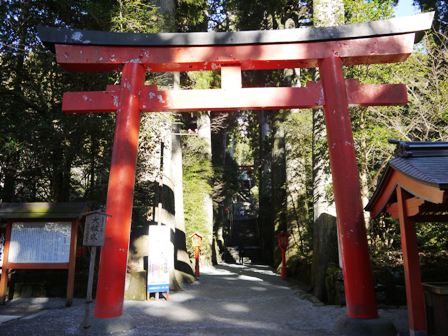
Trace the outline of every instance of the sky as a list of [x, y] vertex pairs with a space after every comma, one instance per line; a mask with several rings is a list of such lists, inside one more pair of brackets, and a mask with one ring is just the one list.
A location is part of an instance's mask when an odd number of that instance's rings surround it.
[[395, 9], [395, 13], [396, 17], [408, 16], [413, 15], [419, 13], [419, 9], [413, 6], [413, 0], [399, 0], [399, 2], [396, 8]]

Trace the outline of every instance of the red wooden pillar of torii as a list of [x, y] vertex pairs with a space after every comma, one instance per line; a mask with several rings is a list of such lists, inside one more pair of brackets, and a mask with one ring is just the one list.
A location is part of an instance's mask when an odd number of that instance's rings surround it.
[[102, 247], [98, 280], [101, 285], [97, 288], [95, 313], [97, 317], [121, 316], [125, 284], [125, 275], [126, 270], [132, 212], [134, 186], [140, 122], [140, 97], [144, 84], [146, 70], [143, 65], [135, 63], [126, 63], [123, 68], [120, 89], [120, 103], [116, 115], [116, 126], [109, 179], [107, 196], [106, 213], [111, 214], [107, 221], [105, 236], [106, 244]]
[[[95, 313], [97, 317], [115, 317], [121, 315], [122, 310], [132, 205], [140, 112], [173, 111], [215, 111], [324, 107], [326, 120], [343, 263], [348, 317], [358, 319], [376, 318], [377, 314], [369, 259], [351, 125], [348, 108], [350, 104], [365, 105], [397, 105], [407, 103], [406, 88], [403, 84], [363, 85], [356, 81], [343, 79], [342, 65], [385, 63], [403, 61], [411, 54], [416, 32], [429, 29], [433, 16], [423, 14], [418, 18], [407, 18], [346, 26], [276, 31], [229, 33], [141, 34], [120, 34], [45, 28], [40, 30], [41, 40], [56, 51], [57, 62], [70, 71], [107, 71], [124, 69], [120, 86], [108, 86], [106, 91], [65, 93], [63, 101], [63, 111], [67, 113], [117, 112], [117, 121], [107, 199], [107, 212], [112, 215], [108, 222], [105, 242], [101, 257]], [[311, 82], [305, 87], [245, 88], [241, 87], [241, 70], [320, 67], [322, 82]], [[158, 90], [156, 86], [143, 86], [145, 71], [162, 72], [175, 71], [179, 72], [215, 70], [221, 69], [222, 89], [206, 90]]]
[[340, 241], [343, 264], [344, 284], [347, 301], [347, 315], [356, 318], [377, 318], [377, 313], [374, 294], [371, 267], [369, 260], [368, 246], [361, 198], [355, 149], [348, 106], [349, 102], [347, 96], [341, 59], [337, 57], [331, 57], [320, 60], [319, 67], [325, 98], [324, 106], [330, 162], [336, 208], [338, 232]]

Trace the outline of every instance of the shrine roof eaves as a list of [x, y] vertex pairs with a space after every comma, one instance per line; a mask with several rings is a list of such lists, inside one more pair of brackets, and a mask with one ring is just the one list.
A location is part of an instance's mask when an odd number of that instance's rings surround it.
[[424, 157], [421, 156], [417, 157], [403, 158], [401, 157], [395, 158], [389, 162], [390, 167], [418, 181], [438, 187], [440, 189], [448, 189], [448, 156]]
[[416, 32], [416, 41], [421, 40], [424, 31], [430, 28], [433, 20], [434, 12], [429, 12], [412, 16], [402, 17], [385, 20], [329, 27], [309, 27], [293, 29], [257, 31], [221, 32], [166, 33], [148, 34], [111, 32], [80, 30], [39, 26], [38, 30], [39, 38], [49, 49], [54, 50], [54, 44], [85, 45], [112, 46], [192, 46], [266, 44], [325, 41], [394, 35]]
[[448, 190], [448, 142], [417, 142], [389, 141], [397, 145], [395, 153], [396, 157], [389, 161], [375, 191], [365, 209], [370, 211], [380, 196], [387, 183], [389, 177], [394, 170], [399, 172], [411, 178], [419, 183], [433, 186], [441, 190]]
[[388, 163], [390, 167], [418, 181], [435, 186], [441, 189], [448, 189], [448, 142], [410, 142], [390, 140], [389, 142], [397, 145], [395, 152], [395, 158]]
[[66, 202], [58, 203], [36, 202], [30, 202], [28, 203], [0, 203], [0, 221], [11, 219], [63, 219], [76, 219], [78, 218], [89, 209], [89, 205], [85, 202]]

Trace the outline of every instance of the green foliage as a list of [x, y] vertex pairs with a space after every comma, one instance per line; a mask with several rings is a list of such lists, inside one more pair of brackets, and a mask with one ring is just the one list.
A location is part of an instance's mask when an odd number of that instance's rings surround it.
[[[443, 35], [438, 35], [435, 39], [428, 35], [422, 45], [418, 47], [405, 63], [382, 65], [354, 67], [347, 71], [348, 76], [356, 78], [368, 83], [403, 83], [407, 85], [409, 102], [406, 106], [357, 108], [352, 108], [351, 113], [353, 122], [355, 142], [357, 147], [361, 173], [366, 175], [366, 184], [367, 196], [373, 192], [388, 160], [392, 158], [395, 147], [387, 143], [388, 138], [410, 141], [446, 141], [448, 137], [447, 119], [448, 101], [448, 74], [447, 67], [448, 63], [447, 40]], [[375, 263], [381, 263], [392, 264], [399, 263], [400, 240], [398, 224], [387, 218], [381, 218], [371, 222], [368, 232]], [[422, 249], [426, 249], [427, 253], [439, 253], [446, 244], [444, 228], [432, 223], [420, 223], [418, 234]]]
[[190, 254], [193, 255], [193, 251], [189, 237], [195, 232], [199, 232], [203, 236], [202, 251], [204, 255], [211, 255], [210, 247], [212, 242], [210, 240], [211, 233], [206, 224], [206, 213], [203, 204], [207, 195], [211, 195], [212, 190], [210, 182], [213, 176], [213, 171], [210, 159], [207, 153], [207, 144], [205, 140], [195, 136], [185, 136], [183, 143], [183, 174], [184, 202], [185, 220], [187, 240], [187, 248]]
[[448, 225], [445, 223], [423, 223], [416, 226], [416, 231], [419, 244], [419, 250], [425, 253], [443, 254], [447, 254], [448, 250]]
[[[345, 71], [346, 77], [355, 78], [365, 83], [405, 83], [408, 88], [409, 103], [404, 106], [380, 107], [359, 107], [351, 108], [352, 122], [364, 196], [369, 197], [373, 191], [387, 163], [392, 157], [395, 146], [387, 144], [389, 138], [410, 141], [446, 141], [448, 136], [446, 112], [448, 108], [447, 93], [447, 51], [446, 37], [439, 35], [434, 39], [429, 35], [424, 41], [404, 63], [348, 67]], [[371, 222], [368, 228], [368, 235], [374, 260], [376, 264], [391, 265], [400, 263], [400, 234], [398, 224], [386, 216]], [[389, 17], [392, 13], [393, 1], [345, 1], [348, 23], [360, 22]], [[419, 239], [423, 246], [442, 248], [446, 243], [443, 235], [447, 233], [442, 229], [435, 230], [435, 224], [422, 222], [419, 226]]]
[[299, 27], [305, 25], [309, 25], [310, 19], [310, 11], [311, 1], [305, 0], [298, 1], [282, 0], [257, 0], [253, 1], [229, 0], [226, 3], [226, 9], [230, 15], [225, 16], [225, 20], [230, 21], [225, 25], [236, 30], [256, 30], [281, 29]]
[[368, 237], [370, 244], [370, 254], [373, 260], [374, 264], [385, 266], [395, 266], [401, 264], [400, 253], [401, 255], [400, 233], [399, 224], [388, 216], [382, 215], [372, 221], [368, 233]]
[[312, 153], [312, 110], [304, 110], [290, 113], [285, 121], [286, 158], [288, 163], [287, 170], [287, 207], [288, 211], [287, 215], [290, 233], [292, 234], [292, 246], [299, 260], [306, 260], [310, 255], [312, 248], [313, 200], [312, 178], [313, 176]]
[[215, 71], [192, 71], [188, 72], [188, 76], [185, 81], [183, 86], [188, 88], [201, 89], [207, 89], [220, 87], [220, 79], [219, 81], [220, 76], [219, 72]]
[[251, 138], [255, 134], [250, 132], [255, 132], [258, 130], [251, 128], [253, 120], [253, 116], [251, 112], [244, 111], [239, 113], [237, 121], [237, 125], [231, 134], [231, 140], [233, 148], [234, 154], [234, 158], [238, 165], [253, 165], [255, 160], [254, 149], [254, 143]]
[[354, 128], [354, 134], [359, 154], [361, 164], [365, 164], [364, 169], [368, 169], [370, 175], [368, 188], [372, 190], [375, 186], [379, 176], [378, 171], [382, 169], [390, 158], [395, 147], [386, 142], [391, 138], [410, 141], [439, 141], [447, 139], [447, 112], [448, 107], [447, 90], [447, 51], [446, 41], [441, 36], [439, 45], [434, 44], [431, 39], [426, 39], [425, 50], [417, 49], [405, 63], [398, 64], [355, 67], [347, 71], [348, 76], [357, 78], [363, 82], [373, 83], [405, 83], [408, 88], [409, 103], [404, 106], [386, 107], [352, 108], [352, 116]]
[[62, 93], [69, 90], [84, 90], [105, 88], [108, 76], [84, 74], [70, 74], [62, 71], [54, 62], [54, 55], [44, 49], [38, 42], [34, 26], [40, 24], [47, 25], [95, 27], [100, 23], [99, 17], [107, 16], [108, 10], [101, 8], [101, 14], [94, 11], [91, 1], [68, 1], [8, 1], [1, 5], [0, 18], [3, 24], [0, 36], [2, 74], [0, 78], [0, 97], [1, 113], [0, 133], [2, 137], [0, 144], [0, 190], [2, 201], [60, 201], [72, 199], [88, 198], [100, 201], [104, 201], [104, 191], [106, 187], [111, 140], [103, 141], [104, 137], [111, 138], [113, 116], [64, 116], [60, 108]]
[[236, 161], [239, 165], [248, 166], [253, 165], [253, 150], [249, 144], [249, 143], [246, 139], [246, 141], [237, 142], [235, 146], [235, 151], [234, 153]]
[[[161, 147], [163, 144], [165, 153], [166, 153], [168, 146], [171, 125], [174, 119], [172, 114], [168, 113], [145, 113], [141, 118], [140, 125], [139, 144], [136, 171], [136, 178], [134, 196], [134, 206], [148, 207], [156, 205], [156, 192], [160, 176], [160, 163]], [[170, 164], [165, 162], [164, 165]]]
[[177, 0], [176, 17], [176, 24], [178, 31], [184, 32], [205, 31], [207, 30], [207, 10], [208, 6], [206, 0]]
[[[136, 171], [136, 180], [134, 196], [134, 206], [149, 207], [155, 204], [156, 191], [160, 175], [160, 147], [163, 142], [166, 147], [168, 141], [171, 124], [174, 118], [172, 114], [166, 113], [146, 113], [141, 115], [138, 156]], [[111, 17], [111, 30], [121, 32], [144, 33], [156, 33], [169, 28], [170, 20], [167, 14], [162, 14], [160, 9], [153, 3], [149, 1], [135, 0], [117, 0], [112, 8]], [[147, 75], [147, 82], [161, 86], [172, 86], [172, 76], [165, 74], [155, 74], [151, 73]], [[120, 79], [116, 77], [116, 82]]]
[[118, 0], [113, 9], [111, 18], [112, 30], [123, 32], [142, 33], [152, 33], [159, 32], [164, 23], [163, 22], [163, 18], [156, 6], [150, 2], [139, 0]]
[[398, 2], [398, 0], [344, 0], [345, 16], [345, 23], [358, 23], [372, 21], [381, 20], [389, 18], [393, 15], [393, 8]]

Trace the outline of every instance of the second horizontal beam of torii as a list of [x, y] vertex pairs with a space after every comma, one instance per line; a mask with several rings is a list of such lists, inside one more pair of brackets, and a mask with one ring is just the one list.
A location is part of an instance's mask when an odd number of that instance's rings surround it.
[[[300, 108], [309, 108], [323, 106], [325, 102], [321, 82], [308, 82], [306, 87], [272, 87], [250, 88], [221, 89], [183, 90], [158, 90], [155, 85], [145, 86], [142, 91], [140, 108], [142, 112], [150, 112], [171, 111], [184, 112], [208, 110], [212, 111], [277, 109]], [[360, 84], [357, 80], [345, 79], [349, 105], [374, 106], [401, 105], [407, 103], [407, 93], [405, 84]], [[62, 110], [67, 113], [112, 112], [117, 110], [120, 105], [120, 97], [121, 85], [109, 85], [105, 91], [85, 92], [70, 92], [64, 93]]]

